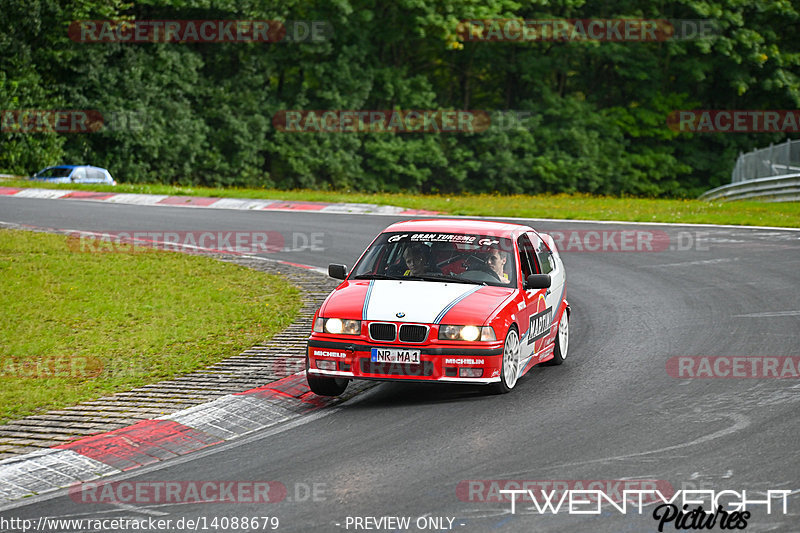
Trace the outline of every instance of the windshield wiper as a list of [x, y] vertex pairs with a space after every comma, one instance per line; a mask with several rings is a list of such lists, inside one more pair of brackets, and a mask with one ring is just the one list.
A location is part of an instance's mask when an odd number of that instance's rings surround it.
[[[458, 277], [453, 276], [439, 275], [424, 275], [422, 276], [413, 276], [414, 279], [428, 281], [452, 282], [456, 283], [471, 284], [487, 285], [487, 283], [463, 279]], [[412, 276], [407, 276], [406, 279], [410, 277]]]
[[361, 274], [353, 277], [353, 279], [376, 279], [395, 280], [408, 279], [403, 277], [386, 275], [380, 274]]
[[354, 279], [372, 279], [387, 280], [410, 281], [425, 281], [448, 282], [467, 284], [472, 284], [487, 285], [487, 283], [462, 279], [457, 277], [442, 275], [413, 275], [395, 276], [380, 274], [360, 274], [351, 278]]

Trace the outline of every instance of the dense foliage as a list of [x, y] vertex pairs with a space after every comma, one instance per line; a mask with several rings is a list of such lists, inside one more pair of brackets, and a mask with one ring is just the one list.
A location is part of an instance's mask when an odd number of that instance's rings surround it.
[[[686, 133], [667, 128], [667, 114], [678, 109], [798, 109], [800, 102], [800, 8], [794, 0], [345, 0], [147, 0], [134, 5], [118, 0], [0, 0], [0, 110], [37, 109], [90, 109], [103, 111], [108, 123], [95, 133], [52, 133], [0, 132], [0, 171], [27, 175], [48, 164], [84, 162], [109, 168], [118, 181], [291, 188], [327, 188], [369, 191], [478, 192], [526, 193], [576, 191], [604, 194], [660, 196], [692, 195], [728, 181], [737, 153], [786, 139], [783, 133]], [[332, 27], [332, 37], [317, 42], [243, 43], [89, 43], [72, 41], [67, 32], [72, 21], [121, 19], [323, 20]], [[475, 42], [459, 36], [459, 20], [488, 18], [561, 19], [645, 18], [652, 19], [711, 19], [718, 34], [712, 37], [646, 42], [591, 41]], [[457, 109], [491, 111], [494, 117], [513, 117], [478, 133], [299, 133], [279, 131], [271, 120], [278, 111], [301, 110]]]

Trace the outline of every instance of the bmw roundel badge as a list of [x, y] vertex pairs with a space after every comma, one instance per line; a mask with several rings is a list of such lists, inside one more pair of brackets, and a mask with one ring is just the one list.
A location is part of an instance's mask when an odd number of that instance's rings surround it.
[[396, 313], [396, 315], [397, 318], [401, 318], [405, 317], [405, 313], [403, 312], [400, 312]]

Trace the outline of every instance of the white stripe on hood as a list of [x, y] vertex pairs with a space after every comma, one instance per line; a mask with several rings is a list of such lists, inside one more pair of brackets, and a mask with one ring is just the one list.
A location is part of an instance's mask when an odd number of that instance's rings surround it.
[[[456, 300], [480, 289], [481, 285], [454, 283], [414, 281], [375, 280], [366, 303], [366, 309], [363, 315], [366, 320], [373, 321], [384, 321], [430, 323], [449, 305]], [[404, 313], [404, 317], [398, 317], [396, 313]]]

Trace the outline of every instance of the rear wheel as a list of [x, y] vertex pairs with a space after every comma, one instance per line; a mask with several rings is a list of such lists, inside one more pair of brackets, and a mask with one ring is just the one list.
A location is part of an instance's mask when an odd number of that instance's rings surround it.
[[563, 363], [567, 356], [569, 344], [569, 317], [566, 309], [562, 314], [559, 324], [554, 347], [554, 357], [545, 363], [547, 365], [559, 365]]
[[520, 347], [519, 336], [516, 329], [512, 326], [507, 333], [503, 350], [503, 357], [501, 365], [501, 374], [499, 382], [492, 384], [493, 392], [500, 394], [507, 393], [513, 389], [516, 384], [520, 368]]

